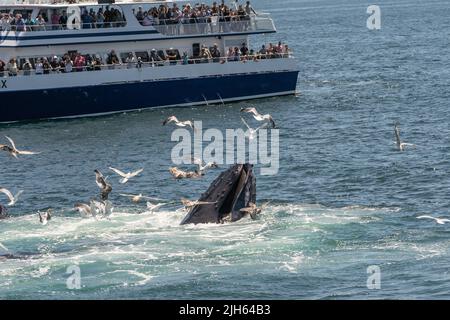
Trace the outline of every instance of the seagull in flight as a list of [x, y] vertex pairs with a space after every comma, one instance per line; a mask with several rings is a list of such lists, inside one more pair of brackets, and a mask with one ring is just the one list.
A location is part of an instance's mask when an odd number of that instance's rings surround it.
[[39, 211], [38, 212], [39, 220], [42, 225], [45, 225], [51, 220], [52, 216], [51, 211], [52, 213], [52, 209], [48, 209], [47, 211], [43, 213]]
[[136, 195], [134, 194], [125, 194], [121, 193], [120, 195], [125, 197], [129, 197], [130, 198], [132, 202], [137, 203], [141, 201], [142, 199], [153, 200], [157, 200], [155, 201], [161, 200], [161, 199], [145, 196], [144, 196], [141, 194]]
[[204, 174], [203, 172], [193, 171], [185, 171], [181, 170], [176, 167], [173, 167], [169, 168], [169, 170], [170, 174], [176, 179], [191, 178], [196, 178], [200, 177]]
[[6, 205], [10, 206], [14, 206], [18, 200], [19, 196], [23, 193], [23, 190], [21, 190], [14, 196], [8, 189], [4, 188], [0, 188], [0, 193], [3, 193], [9, 198], [10, 202]]
[[136, 171], [132, 172], [125, 173], [119, 170], [112, 167], [109, 167], [109, 169], [113, 171], [117, 174], [123, 178], [120, 181], [120, 183], [125, 184], [130, 179], [136, 176], [141, 173], [144, 169], [143, 168]]
[[193, 207], [197, 205], [201, 205], [212, 204], [216, 203], [218, 201], [214, 202], [210, 202], [200, 201], [199, 200], [193, 201], [183, 198], [181, 198], [181, 202], [183, 205], [186, 211], [188, 211]]
[[266, 123], [255, 129], [251, 128], [244, 119], [244, 118], [241, 117], [241, 119], [244, 124], [248, 129], [248, 136], [249, 140], [253, 140], [255, 137], [257, 132], [261, 129], [263, 129], [268, 127], [268, 123]]
[[245, 108], [241, 108], [241, 110], [239, 111], [252, 114], [254, 118], [258, 121], [268, 121], [272, 126], [272, 128], [275, 128], [275, 123], [271, 115], [269, 114], [262, 115], [253, 107], [249, 107]]
[[450, 222], [450, 219], [440, 218], [438, 218], [426, 215], [422, 215], [422, 216], [417, 217], [417, 219], [431, 219], [436, 221], [436, 223], [440, 224], [444, 224], [448, 222]]
[[110, 192], [112, 191], [112, 187], [108, 182], [107, 184], [106, 180], [100, 171], [96, 169], [97, 170], [94, 170], [96, 177], [96, 183], [101, 190], [101, 199], [103, 200], [107, 200]]
[[406, 146], [415, 146], [414, 144], [406, 143], [401, 142], [400, 135], [400, 131], [398, 125], [400, 124], [396, 123], [394, 126], [394, 132], [396, 140], [396, 145], [398, 150], [400, 151], [404, 151]]
[[8, 141], [10, 142], [10, 146], [6, 145], [0, 144], [0, 150], [8, 152], [10, 155], [17, 159], [18, 157], [18, 155], [30, 155], [39, 154], [39, 152], [26, 151], [17, 149], [14, 142], [10, 137], [6, 136], [5, 136]]
[[193, 122], [189, 120], [183, 121], [179, 121], [175, 116], [171, 116], [162, 122], [163, 126], [165, 125], [173, 122], [176, 126], [183, 127], [189, 126], [191, 128], [195, 131], [196, 131], [196, 127], [195, 129]]
[[166, 204], [164, 203], [158, 203], [154, 204], [148, 201], [146, 204], [148, 209], [149, 209], [150, 212], [154, 212], [158, 210], [160, 210], [158, 209], [164, 205]]
[[197, 172], [202, 173], [211, 168], [218, 168], [218, 166], [216, 162], [209, 162], [205, 164], [204, 163], [201, 159], [193, 157], [192, 160], [192, 162], [198, 166], [198, 168]]

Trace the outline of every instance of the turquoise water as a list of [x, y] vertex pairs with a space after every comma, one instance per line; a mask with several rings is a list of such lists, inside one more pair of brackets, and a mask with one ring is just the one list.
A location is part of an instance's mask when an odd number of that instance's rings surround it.
[[[450, 97], [449, 6], [447, 1], [378, 0], [382, 15], [381, 30], [374, 32], [366, 29], [368, 2], [359, 0], [341, 1], [284, 1], [283, 5], [269, 0], [259, 0], [253, 6], [272, 13], [279, 33], [257, 41], [286, 41], [293, 48], [301, 70], [297, 97], [265, 99], [252, 102], [258, 109], [272, 114], [280, 127], [280, 170], [277, 176], [257, 176], [258, 202], [272, 201], [257, 221], [245, 219], [233, 224], [217, 225], [179, 226], [184, 214], [172, 205], [156, 213], [145, 212], [145, 204], [133, 204], [118, 193], [143, 193], [169, 200], [185, 197], [196, 199], [220, 171], [212, 171], [202, 179], [190, 181], [173, 181], [168, 172], [171, 147], [170, 130], [160, 124], [167, 115], [203, 120], [203, 126], [222, 129], [240, 126], [239, 109], [249, 103], [181, 109], [146, 111], [95, 118], [0, 125], [0, 135], [13, 136], [20, 147], [43, 151], [39, 154], [15, 160], [0, 153], [1, 185], [13, 190], [25, 190], [16, 207], [10, 209], [11, 219], [0, 221], [0, 243], [21, 259], [0, 260], [0, 299], [102, 299], [107, 298], [166, 299], [313, 299], [450, 298], [449, 252], [450, 246], [450, 224], [440, 225], [430, 220], [417, 219], [419, 215], [449, 216], [450, 160], [450, 130], [448, 102]], [[99, 191], [93, 180], [93, 169], [97, 168], [106, 173], [108, 166], [131, 169], [145, 167], [143, 174], [123, 186], [112, 175], [114, 212], [110, 220], [83, 219], [71, 211], [74, 203], [87, 200]], [[402, 137], [418, 147], [400, 153], [394, 150], [393, 124], [396, 120], [401, 123]], [[81, 290], [68, 290], [66, 269], [77, 264], [81, 272]], [[377, 265], [381, 271], [381, 289], [367, 289], [367, 267]], [[55, 217], [45, 227], [39, 224], [36, 211], [54, 207]]]

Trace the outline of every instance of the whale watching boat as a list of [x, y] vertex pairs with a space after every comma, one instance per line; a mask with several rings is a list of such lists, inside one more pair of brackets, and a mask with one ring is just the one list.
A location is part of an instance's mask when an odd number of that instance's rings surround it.
[[44, 1], [36, 0], [0, 1], [0, 122], [96, 115], [150, 108], [190, 106], [295, 94], [299, 66], [288, 45], [284, 43], [253, 43], [253, 38], [264, 38], [253, 36], [275, 33], [276, 29], [270, 15], [259, 11], [248, 2], [218, 0], [207, 4], [194, 1], [121, 1], [115, 0], [81, 1]]

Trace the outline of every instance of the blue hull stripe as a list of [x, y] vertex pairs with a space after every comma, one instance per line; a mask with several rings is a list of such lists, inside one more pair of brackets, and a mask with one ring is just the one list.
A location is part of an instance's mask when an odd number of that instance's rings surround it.
[[197, 104], [206, 103], [205, 99], [209, 101], [221, 99], [237, 99], [252, 96], [269, 95], [276, 95], [283, 92], [294, 92], [296, 87], [298, 71], [255, 74], [245, 74], [165, 81], [152, 81], [80, 87], [62, 88], [13, 92], [0, 92], [0, 122], [5, 122], [38, 119], [77, 116], [124, 111], [136, 109], [188, 104]]
[[[14, 36], [6, 36], [0, 38], [3, 40], [21, 41], [32, 40], [48, 40], [64, 38], [65, 39], [76, 38], [97, 37], [120, 36], [134, 35], [147, 34], [158, 34], [158, 31], [154, 30], [147, 30], [143, 31], [138, 31], [116, 32], [101, 32], [91, 33], [69, 34], [62, 34], [35, 36], [20, 35]], [[33, 32], [25, 32], [26, 35]]]

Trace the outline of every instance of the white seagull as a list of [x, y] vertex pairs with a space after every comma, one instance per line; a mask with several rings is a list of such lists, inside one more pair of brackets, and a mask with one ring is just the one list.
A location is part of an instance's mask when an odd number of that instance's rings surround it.
[[203, 166], [204, 162], [201, 159], [193, 157], [192, 160], [192, 162], [198, 166], [198, 168], [197, 172], [202, 173], [200, 172], [204, 172], [207, 170], [211, 168], [218, 168], [218, 166], [216, 162], [209, 162], [204, 165]]
[[176, 126], [183, 127], [189, 126], [190, 127], [195, 131], [196, 131], [196, 127], [195, 129], [193, 122], [189, 120], [183, 121], [179, 121], [175, 116], [171, 116], [164, 120], [163, 125], [165, 125], [173, 122]]
[[112, 167], [109, 167], [109, 169], [113, 171], [117, 174], [123, 178], [123, 179], [120, 180], [120, 183], [125, 184], [130, 179], [136, 176], [141, 173], [144, 169], [143, 168], [132, 172], [125, 173], [119, 170]]
[[405, 143], [401, 142], [400, 137], [400, 131], [398, 125], [398, 123], [396, 123], [394, 127], [394, 131], [396, 140], [396, 144], [399, 151], [404, 151], [405, 147], [408, 146], [414, 146], [415, 148], [415, 145], [410, 143]]
[[8, 189], [4, 188], [0, 188], [0, 193], [3, 193], [9, 198], [10, 202], [6, 205], [10, 206], [14, 206], [18, 200], [19, 196], [23, 193], [23, 190], [20, 190], [14, 197], [13, 195]]
[[18, 155], [31, 155], [38, 154], [41, 152], [36, 152], [20, 150], [17, 149], [14, 142], [10, 137], [6, 136], [5, 136], [8, 141], [10, 142], [11, 146], [0, 144], [0, 150], [6, 151], [7, 152], [12, 156], [16, 158], [18, 158]]
[[267, 121], [271, 124], [274, 129], [275, 127], [275, 123], [271, 115], [269, 114], [262, 115], [253, 107], [249, 107], [247, 108], [241, 108], [241, 112], [251, 113], [256, 120], [259, 121]]
[[204, 173], [200, 171], [185, 171], [181, 170], [176, 167], [170, 167], [169, 170], [170, 174], [176, 179], [193, 178], [198, 178], [204, 175]]
[[417, 217], [417, 219], [431, 219], [436, 221], [436, 223], [441, 224], [445, 224], [446, 222], [450, 222], [450, 219], [440, 218], [438, 218], [426, 215], [422, 215], [422, 216]]
[[249, 214], [250, 216], [253, 220], [256, 219], [257, 215], [261, 213], [261, 212], [270, 202], [270, 201], [265, 203], [259, 207], [254, 203], [252, 202], [250, 202], [248, 207], [242, 208], [238, 211]]
[[197, 205], [202, 205], [213, 204], [217, 202], [212, 202], [198, 201], [200, 200], [193, 201], [183, 198], [181, 198], [181, 202], [186, 210], [188, 211], [189, 210], [193, 207]]
[[268, 124], [266, 123], [255, 129], [251, 128], [244, 119], [244, 118], [241, 117], [241, 119], [244, 124], [248, 129], [248, 138], [249, 140], [253, 140], [255, 138], [255, 134], [261, 129], [269, 127], [268, 126]]
[[159, 210], [160, 206], [161, 207], [166, 203], [158, 203], [154, 204], [148, 201], [146, 204], [148, 209], [149, 209], [150, 212], [154, 212], [158, 210]]
[[121, 193], [120, 195], [125, 197], [129, 197], [130, 198], [132, 202], [137, 203], [141, 201], [142, 199], [153, 200], [162, 200], [157, 198], [145, 196], [141, 194], [136, 195], [134, 194], [125, 194]]
[[77, 210], [80, 214], [83, 217], [87, 217], [91, 216], [95, 217], [97, 212], [93, 201], [91, 201], [90, 205], [89, 205], [82, 203], [76, 203], [74, 206], [75, 210]]
[[107, 200], [100, 201], [94, 200], [92, 200], [91, 203], [91, 210], [92, 212], [92, 208], [95, 207], [94, 210], [95, 214], [99, 213], [100, 214], [107, 218], [111, 215], [113, 210], [112, 203], [111, 201]]

